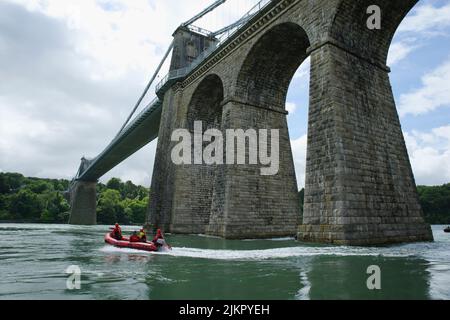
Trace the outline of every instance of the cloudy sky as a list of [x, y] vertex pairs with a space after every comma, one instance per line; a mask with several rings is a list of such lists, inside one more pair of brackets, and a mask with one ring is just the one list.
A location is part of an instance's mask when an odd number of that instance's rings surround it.
[[[107, 145], [124, 121], [170, 42], [172, 33], [180, 23], [187, 20], [213, 1], [207, 0], [0, 0], [0, 171], [21, 172], [28, 176], [59, 178], [70, 178], [75, 174], [82, 156], [94, 157]], [[434, 185], [450, 182], [450, 3], [446, 0], [421, 0], [400, 27], [392, 45], [389, 60], [393, 88], [414, 171], [418, 184]], [[304, 186], [306, 147], [309, 65], [307, 60], [299, 69], [291, 84], [288, 99], [289, 123], [299, 185]], [[105, 176], [104, 181], [114, 176], [141, 184], [150, 185], [156, 146], [153, 142]], [[228, 0], [227, 4], [197, 24], [213, 31], [235, 20], [258, 0]], [[146, 100], [154, 98], [151, 93]]]

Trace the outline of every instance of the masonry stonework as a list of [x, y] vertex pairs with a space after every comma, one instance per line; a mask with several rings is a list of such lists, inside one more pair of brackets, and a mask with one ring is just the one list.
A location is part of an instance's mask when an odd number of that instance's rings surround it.
[[[237, 34], [165, 94], [149, 212], [149, 222], [170, 232], [185, 233], [204, 233], [229, 238], [263, 238], [298, 234], [299, 240], [354, 245], [365, 245], [432, 240], [431, 228], [424, 221], [390, 83], [386, 61], [390, 43], [399, 23], [418, 0], [393, 1], [389, 0], [276, 0], [254, 18]], [[174, 129], [189, 128], [191, 120], [204, 120], [204, 114], [219, 115], [210, 121], [220, 129], [280, 129], [280, 170], [276, 176], [260, 176], [259, 166], [246, 165], [192, 166], [174, 166], [169, 155], [174, 145], [170, 138]], [[304, 216], [300, 219], [299, 201], [285, 108], [287, 90], [295, 71], [309, 55], [311, 60], [309, 123]], [[379, 5], [383, 13], [382, 30], [369, 30], [366, 25], [368, 5]], [[216, 79], [215, 85], [203, 87], [212, 79]], [[220, 87], [221, 95], [213, 94]]]
[[70, 194], [71, 213], [70, 216], [69, 224], [76, 225], [95, 225], [97, 222], [96, 206], [97, 204], [97, 194], [96, 189], [97, 183], [95, 182], [76, 181], [72, 187]]

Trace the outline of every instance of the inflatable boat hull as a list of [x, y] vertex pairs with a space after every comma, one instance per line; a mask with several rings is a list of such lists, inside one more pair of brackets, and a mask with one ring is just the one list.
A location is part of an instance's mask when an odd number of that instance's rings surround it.
[[113, 246], [120, 248], [126, 248], [144, 251], [151, 252], [155, 252], [171, 250], [168, 246], [164, 246], [159, 248], [156, 246], [151, 242], [130, 242], [128, 238], [124, 237], [120, 241], [113, 238], [110, 233], [109, 233], [105, 235], [105, 242]]

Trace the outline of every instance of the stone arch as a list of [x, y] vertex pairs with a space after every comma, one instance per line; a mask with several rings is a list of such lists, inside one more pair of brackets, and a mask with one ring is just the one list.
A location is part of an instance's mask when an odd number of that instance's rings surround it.
[[247, 55], [242, 65], [237, 78], [237, 90], [236, 95], [243, 98], [248, 103], [271, 108], [284, 109], [288, 89], [291, 81], [297, 69], [308, 56], [307, 50], [310, 46], [310, 42], [306, 31], [296, 23], [288, 22], [284, 22], [273, 27], [266, 32], [256, 43]]
[[[262, 174], [261, 169], [266, 166], [261, 163], [250, 164], [250, 151], [260, 150], [260, 146], [255, 146], [254, 139], [245, 139], [245, 163], [224, 166], [218, 170], [211, 210], [210, 224], [207, 229], [208, 234], [230, 238], [263, 238], [295, 235], [299, 221], [300, 214], [298, 192], [286, 115], [285, 104], [290, 82], [298, 68], [308, 55], [307, 50], [310, 45], [306, 32], [297, 24], [290, 22], [283, 22], [272, 27], [259, 37], [250, 49], [246, 48], [246, 54], [241, 54], [239, 58], [244, 56], [239, 65], [230, 72], [237, 70], [232, 93], [223, 103], [222, 129], [258, 132], [265, 131], [278, 137], [274, 146], [272, 139], [268, 148], [276, 160], [276, 170], [270, 175]], [[260, 136], [256, 140], [261, 143]], [[261, 153], [257, 156], [261, 161]]]
[[[174, 207], [175, 214], [172, 216], [171, 227], [172, 232], [187, 234], [204, 234], [208, 225], [210, 220], [212, 200], [213, 196], [218, 164], [209, 165], [204, 162], [196, 163], [194, 129], [194, 125], [196, 121], [202, 121], [202, 126], [203, 134], [209, 129], [214, 129], [221, 130], [222, 124], [222, 104], [224, 97], [224, 89], [222, 80], [217, 74], [211, 74], [203, 78], [194, 90], [187, 107], [187, 111], [185, 121], [185, 126], [191, 133], [191, 155], [192, 163], [183, 165], [176, 168], [176, 181], [177, 196]], [[203, 148], [210, 142], [203, 142]]]
[[[353, 52], [367, 59], [382, 65], [386, 65], [388, 53], [394, 35], [399, 26], [410, 10], [416, 5], [419, 0], [404, 0], [400, 1], [384, 0], [361, 0], [357, 1], [351, 0], [341, 0], [337, 10], [335, 18], [330, 30], [330, 34], [331, 38], [337, 41]], [[369, 16], [367, 13], [367, 8], [373, 5], [377, 5], [381, 10], [381, 30], [370, 30], [367, 26], [367, 20]]]
[[215, 74], [210, 74], [201, 81], [195, 90], [188, 105], [187, 118], [187, 127], [190, 131], [194, 131], [194, 121], [201, 121], [205, 124], [203, 128], [204, 132], [208, 129], [220, 129], [222, 118], [222, 108], [221, 104], [224, 99], [224, 88], [223, 83], [219, 76]]

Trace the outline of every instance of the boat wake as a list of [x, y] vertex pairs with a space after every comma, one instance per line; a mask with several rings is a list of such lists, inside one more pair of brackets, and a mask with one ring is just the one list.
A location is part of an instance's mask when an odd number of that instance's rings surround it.
[[183, 248], [179, 247], [167, 252], [145, 252], [137, 250], [125, 248], [118, 248], [110, 246], [106, 246], [101, 249], [102, 252], [111, 253], [141, 254], [144, 255], [160, 255], [178, 257], [185, 257], [202, 259], [221, 260], [260, 260], [279, 259], [295, 257], [332, 256], [374, 256], [397, 257], [405, 257], [412, 256], [415, 254], [409, 250], [381, 248], [347, 247], [309, 247], [304, 246], [257, 250], [219, 250], [195, 248]]

